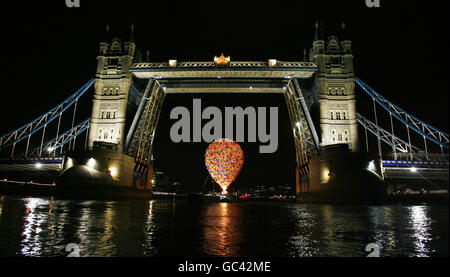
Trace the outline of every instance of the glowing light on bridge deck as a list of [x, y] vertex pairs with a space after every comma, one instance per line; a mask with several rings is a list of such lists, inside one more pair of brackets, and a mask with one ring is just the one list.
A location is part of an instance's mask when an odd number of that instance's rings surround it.
[[52, 152], [56, 149], [53, 147], [49, 147], [48, 149], [47, 147], [47, 152], [51, 153]]
[[418, 171], [417, 168], [413, 167], [411, 167], [410, 170], [412, 173], [416, 173]]
[[172, 67], [176, 67], [177, 65], [177, 60], [169, 60], [169, 66]]
[[214, 63], [215, 61], [216, 65], [220, 66], [224, 66], [228, 65], [231, 60], [231, 58], [229, 57], [225, 57], [223, 53], [222, 53], [220, 57], [215, 56], [214, 59]]
[[38, 169], [42, 168], [42, 164], [40, 163], [36, 163], [35, 166], [35, 168], [39, 168]]
[[87, 166], [91, 167], [89, 168], [94, 168], [96, 164], [96, 162], [94, 158], [90, 158], [87, 163]]

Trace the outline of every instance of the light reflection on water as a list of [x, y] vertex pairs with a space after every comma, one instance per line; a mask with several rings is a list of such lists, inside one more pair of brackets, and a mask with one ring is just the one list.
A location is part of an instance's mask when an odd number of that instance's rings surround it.
[[241, 226], [242, 222], [239, 213], [239, 209], [235, 209], [230, 203], [220, 203], [216, 205], [209, 205], [206, 210], [204, 216], [204, 229], [203, 244], [202, 248], [206, 251], [206, 256], [214, 256], [235, 257], [240, 255], [239, 248], [235, 247], [235, 246], [240, 244], [241, 236]]
[[429, 250], [427, 246], [428, 241], [432, 240], [431, 235], [429, 232], [430, 228], [430, 219], [428, 218], [427, 211], [428, 208], [423, 206], [416, 206], [412, 207], [409, 207], [409, 218], [411, 226], [411, 230], [413, 230], [413, 234], [412, 238], [415, 245], [416, 251], [418, 254], [418, 256], [425, 257], [429, 256]]
[[0, 197], [0, 256], [68, 256], [64, 246], [70, 243], [79, 244], [81, 256], [133, 256], [175, 256], [179, 257], [196, 256], [257, 257], [309, 257], [324, 256], [365, 257], [365, 245], [376, 242], [380, 247], [382, 256], [422, 257], [433, 256], [448, 256], [448, 206], [357, 206], [301, 205], [293, 203], [230, 203], [190, 204], [181, 201], [145, 200], [113, 201], [80, 201], [58, 200], [51, 198], [26, 198]]

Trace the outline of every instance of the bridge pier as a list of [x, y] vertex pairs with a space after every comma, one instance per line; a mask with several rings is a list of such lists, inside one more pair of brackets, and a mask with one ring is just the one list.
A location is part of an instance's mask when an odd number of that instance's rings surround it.
[[96, 197], [131, 198], [151, 198], [153, 168], [153, 164], [135, 164], [134, 158], [130, 156], [112, 151], [102, 150], [90, 150], [88, 151], [75, 151], [67, 152], [63, 164], [63, 170], [57, 180], [57, 193], [65, 197], [68, 196], [72, 197], [77, 196], [84, 198]]
[[139, 190], [146, 190], [150, 191], [152, 190], [154, 166], [152, 162], [147, 165], [139, 164], [137, 161], [136, 164], [134, 168], [133, 181], [133, 187], [134, 187]]
[[325, 152], [311, 158], [309, 162], [308, 170], [301, 168], [296, 168], [297, 182], [296, 187], [297, 201], [303, 203], [311, 202], [316, 203], [345, 204], [366, 204], [383, 202], [387, 200], [387, 188], [384, 182], [381, 170], [381, 161], [377, 160], [369, 155], [358, 153], [354, 153], [335, 146], [325, 148]]
[[301, 195], [299, 194], [304, 193], [308, 192], [309, 184], [310, 180], [309, 179], [309, 174], [307, 166], [303, 167], [296, 167], [295, 172], [296, 170], [296, 195]]

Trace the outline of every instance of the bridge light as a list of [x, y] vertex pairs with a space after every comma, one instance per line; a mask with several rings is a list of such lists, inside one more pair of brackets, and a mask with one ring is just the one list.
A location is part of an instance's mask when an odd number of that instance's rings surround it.
[[67, 161], [67, 168], [69, 168], [73, 167], [73, 160], [70, 158], [68, 158]]
[[56, 149], [53, 147], [49, 147], [47, 150], [47, 152], [51, 153], [52, 152]]
[[301, 125], [300, 122], [297, 122], [296, 125], [299, 130], [301, 129]]
[[117, 177], [118, 171], [116, 167], [110, 167], [109, 170], [111, 176], [113, 177]]
[[89, 168], [94, 168], [96, 163], [95, 159], [94, 158], [90, 158], [87, 163], [87, 166], [91, 167]]
[[36, 168], [40, 169], [42, 166], [42, 164], [40, 163], [36, 163], [35, 165], [35, 169]]
[[417, 168], [413, 167], [411, 167], [410, 170], [412, 173], [416, 173], [417, 172]]
[[277, 64], [277, 60], [275, 59], [269, 59], [268, 62], [269, 67], [275, 67]]
[[328, 182], [332, 176], [332, 175], [329, 169], [328, 168], [324, 168], [321, 173], [322, 177], [322, 182]]
[[176, 67], [177, 65], [177, 60], [169, 60], [169, 66], [172, 67]]
[[367, 170], [374, 172], [375, 172], [376, 168], [375, 165], [375, 161], [372, 160], [369, 164], [367, 168]]

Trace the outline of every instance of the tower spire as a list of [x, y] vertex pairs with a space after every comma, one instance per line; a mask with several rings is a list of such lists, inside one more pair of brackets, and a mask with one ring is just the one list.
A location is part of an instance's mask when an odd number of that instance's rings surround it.
[[105, 35], [105, 41], [107, 44], [109, 40], [109, 36], [110, 26], [108, 23], [105, 27], [105, 32], [106, 30]]
[[341, 27], [340, 25], [341, 29], [341, 41], [344, 41], [349, 39], [348, 34], [347, 27], [345, 23], [346, 22], [342, 22]]
[[130, 28], [130, 42], [135, 43], [134, 29], [134, 25], [135, 24], [131, 23]]
[[319, 39], [319, 23], [317, 20], [315, 24], [315, 28], [314, 41], [320, 40]]

